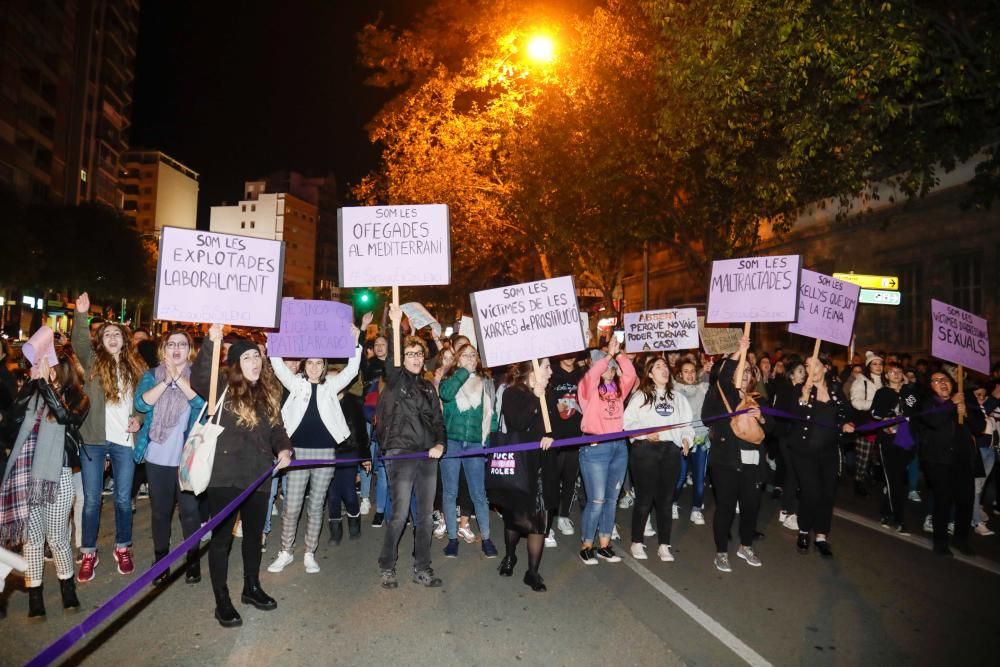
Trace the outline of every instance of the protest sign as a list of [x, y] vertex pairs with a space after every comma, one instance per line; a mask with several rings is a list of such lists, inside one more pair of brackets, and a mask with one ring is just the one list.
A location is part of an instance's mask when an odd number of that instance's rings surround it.
[[573, 278], [568, 276], [475, 292], [471, 296], [476, 332], [484, 365], [493, 367], [580, 351], [585, 347]]
[[473, 318], [468, 316], [463, 315], [461, 318], [458, 330], [459, 334], [468, 338], [471, 344], [478, 349], [479, 345], [477, 335]]
[[698, 316], [698, 326], [703, 348], [708, 355], [728, 355], [738, 351], [742, 330], [738, 328], [734, 328], [706, 325], [704, 317]]
[[768, 256], [714, 261], [708, 292], [707, 323], [788, 322], [796, 320], [798, 311], [800, 256], [796, 255]]
[[698, 320], [696, 308], [687, 308], [683, 309], [667, 309], [624, 314], [625, 352], [634, 353], [652, 351], [663, 351], [684, 350], [698, 347]]
[[450, 236], [449, 211], [447, 205], [401, 205], [397, 206], [346, 207], [338, 210], [339, 273], [341, 287], [352, 287], [442, 285], [450, 283]]
[[940, 301], [931, 298], [932, 337], [931, 352], [934, 357], [972, 369], [984, 374], [989, 374], [990, 351], [988, 325], [986, 319]]
[[268, 336], [268, 355], [277, 357], [301, 358], [340, 358], [353, 356], [358, 341], [352, 333], [353, 311], [352, 306], [338, 302], [284, 298], [282, 304], [280, 330]]
[[422, 304], [415, 302], [408, 302], [410, 303], [401, 304], [400, 308], [407, 317], [411, 328], [411, 332], [415, 332], [430, 325], [435, 337], [440, 338], [442, 329], [438, 322], [426, 309]]
[[167, 226], [162, 228], [160, 242], [154, 302], [154, 318], [167, 321], [228, 324], [238, 326], [273, 328], [279, 324], [284, 262], [284, 242]]
[[849, 282], [839, 280], [823, 274], [804, 269], [801, 272], [799, 296], [799, 311], [797, 321], [788, 325], [789, 332], [849, 347], [851, 339], [859, 297], [860, 287]]

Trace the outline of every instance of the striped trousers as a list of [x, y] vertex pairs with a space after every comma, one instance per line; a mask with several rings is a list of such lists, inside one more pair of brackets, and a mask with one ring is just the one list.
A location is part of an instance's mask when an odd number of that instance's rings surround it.
[[25, 575], [25, 586], [31, 588], [42, 585], [44, 570], [44, 548], [47, 541], [51, 549], [59, 579], [71, 579], [74, 575], [74, 563], [70, 542], [69, 517], [74, 495], [72, 469], [63, 466], [54, 502], [31, 506], [27, 527], [23, 555], [28, 565]]
[[[307, 488], [309, 488], [308, 504], [306, 508], [307, 522], [304, 540], [306, 552], [316, 552], [322, 525], [327, 491], [333, 478], [335, 470], [333, 465], [313, 468], [298, 468], [289, 470], [285, 473], [287, 484], [282, 510], [282, 527], [281, 540], [282, 550], [291, 553], [294, 545], [297, 528]], [[297, 448], [296, 457], [302, 459], [335, 459], [335, 449], [309, 449]]]

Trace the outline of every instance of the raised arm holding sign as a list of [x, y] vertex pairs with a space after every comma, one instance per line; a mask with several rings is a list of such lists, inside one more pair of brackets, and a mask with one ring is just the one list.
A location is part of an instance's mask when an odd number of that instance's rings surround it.
[[[989, 374], [989, 354], [990, 346], [987, 319], [935, 299], [931, 299], [932, 335], [931, 353], [934, 357], [957, 364], [956, 378], [958, 389], [958, 395], [964, 399], [964, 366], [987, 375]], [[959, 413], [959, 423], [964, 423], [964, 414]]]

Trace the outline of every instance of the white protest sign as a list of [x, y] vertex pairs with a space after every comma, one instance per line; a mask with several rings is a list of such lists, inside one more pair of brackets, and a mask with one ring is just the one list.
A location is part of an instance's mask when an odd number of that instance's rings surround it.
[[714, 261], [708, 293], [706, 323], [769, 322], [785, 322], [796, 321], [798, 314], [799, 277], [801, 263], [798, 255], [767, 256]]
[[682, 309], [666, 309], [624, 314], [625, 351], [630, 353], [683, 350], [697, 348], [699, 343], [697, 311], [694, 307]]
[[478, 349], [479, 345], [477, 335], [473, 318], [468, 316], [463, 315], [460, 321], [460, 325], [458, 329], [459, 334], [468, 338], [471, 344]]
[[407, 316], [412, 332], [416, 332], [425, 327], [430, 326], [435, 336], [440, 338], [442, 329], [438, 322], [426, 309], [422, 304], [415, 302], [408, 302], [410, 303], [401, 304], [400, 309]]
[[797, 321], [788, 325], [789, 332], [849, 347], [852, 336], [860, 289], [857, 285], [803, 268], [801, 275], [799, 313]]
[[495, 367], [530, 360], [576, 352], [585, 348], [573, 277], [567, 276], [476, 292], [471, 295], [476, 330], [484, 366]]
[[279, 325], [284, 262], [284, 242], [167, 226], [162, 229], [160, 241], [154, 302], [154, 318], [167, 321], [210, 323], [222, 323], [239, 326], [274, 328]]
[[346, 207], [338, 210], [338, 231], [340, 287], [355, 287], [441, 285], [450, 284], [450, 234], [449, 213], [447, 205], [401, 205], [397, 206]]

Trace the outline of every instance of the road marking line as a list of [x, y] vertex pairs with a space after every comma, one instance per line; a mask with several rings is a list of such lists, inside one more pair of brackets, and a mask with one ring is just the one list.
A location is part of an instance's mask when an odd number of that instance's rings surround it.
[[625, 564], [697, 623], [748, 664], [754, 667], [771, 667], [771, 663], [745, 643], [725, 628], [691, 601], [639, 563], [628, 554], [621, 554]]
[[[842, 519], [873, 530], [883, 535], [897, 539], [928, 550], [932, 550], [932, 545], [926, 539], [922, 539], [914, 535], [906, 536], [882, 528], [880, 523], [849, 511], [835, 508], [834, 515]], [[1000, 565], [986, 559], [966, 556], [956, 552], [952, 558], [957, 561], [986, 571], [1000, 576]]]

